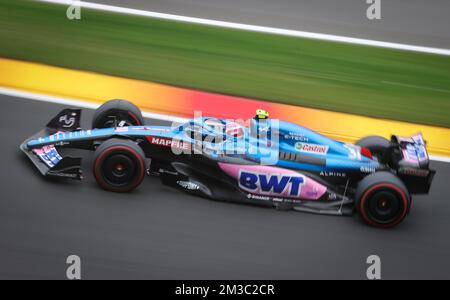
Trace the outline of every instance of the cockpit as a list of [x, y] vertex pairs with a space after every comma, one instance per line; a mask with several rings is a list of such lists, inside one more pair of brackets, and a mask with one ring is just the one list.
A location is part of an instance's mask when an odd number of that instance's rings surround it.
[[183, 124], [180, 128], [188, 137], [194, 140], [200, 140], [203, 142], [216, 143], [220, 143], [225, 141], [229, 139], [242, 138], [244, 135], [244, 127], [238, 123], [220, 119], [214, 118], [201, 118], [203, 119], [191, 120], [190, 122]]

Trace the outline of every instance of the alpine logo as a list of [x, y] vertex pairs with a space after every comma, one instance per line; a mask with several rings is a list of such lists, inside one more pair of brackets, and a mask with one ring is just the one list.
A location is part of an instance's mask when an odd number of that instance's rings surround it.
[[313, 144], [307, 143], [303, 143], [299, 142], [295, 144], [295, 149], [300, 152], [305, 153], [321, 154], [323, 155], [327, 154], [328, 150], [328, 146], [322, 145]]
[[152, 136], [148, 136], [147, 138], [150, 143], [156, 145], [172, 148], [177, 148], [185, 150], [189, 150], [190, 148], [190, 144], [182, 141], [177, 140], [173, 140], [169, 138], [158, 137]]
[[305, 180], [304, 176], [298, 175], [291, 176], [276, 174], [261, 174], [245, 171], [240, 171], [239, 180], [239, 185], [242, 189], [256, 194], [273, 195], [283, 195], [291, 197], [299, 197], [301, 192], [302, 185], [304, 184]]
[[72, 113], [70, 118], [68, 115], [61, 116], [59, 120], [59, 121], [65, 129], [66, 128], [70, 128], [75, 125], [76, 121], [76, 113]]

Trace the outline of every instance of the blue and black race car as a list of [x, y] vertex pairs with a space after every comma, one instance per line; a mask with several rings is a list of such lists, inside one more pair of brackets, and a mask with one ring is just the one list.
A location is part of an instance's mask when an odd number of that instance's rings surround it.
[[353, 144], [336, 141], [296, 124], [269, 118], [268, 112], [258, 109], [256, 116], [246, 121], [235, 121], [206, 117], [198, 117], [183, 123], [170, 126], [159, 126], [145, 125], [141, 112], [136, 106], [126, 100], [111, 100], [97, 109], [92, 122], [92, 129], [81, 130], [80, 125], [81, 109], [65, 109], [47, 124], [46, 128], [25, 141], [20, 147], [33, 162], [43, 175], [56, 178], [82, 179], [81, 158], [64, 155], [67, 148], [94, 151], [93, 171], [98, 184], [106, 190], [114, 192], [130, 192], [140, 185], [146, 174], [159, 177], [163, 183], [196, 195], [216, 200], [230, 201], [274, 207], [281, 210], [292, 210], [334, 215], [352, 215], [356, 210], [368, 224], [384, 228], [392, 227], [400, 223], [407, 215], [411, 206], [411, 194], [428, 194], [435, 171], [429, 169], [429, 160], [424, 139], [420, 133], [411, 137], [392, 136], [391, 140], [376, 136], [366, 137]]

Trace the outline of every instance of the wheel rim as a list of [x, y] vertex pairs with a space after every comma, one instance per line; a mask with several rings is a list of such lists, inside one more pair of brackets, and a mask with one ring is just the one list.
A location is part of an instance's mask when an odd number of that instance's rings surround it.
[[403, 215], [404, 209], [404, 205], [403, 201], [401, 197], [397, 192], [390, 189], [385, 188], [385, 189], [376, 190], [369, 196], [366, 203], [366, 207], [369, 217], [374, 221], [379, 224], [390, 224], [394, 223], [400, 219]]
[[121, 153], [114, 153], [104, 158], [102, 163], [101, 172], [103, 179], [111, 186], [116, 187], [120, 187], [127, 186], [134, 183], [138, 176], [138, 169], [137, 162], [135, 158], [127, 154]]

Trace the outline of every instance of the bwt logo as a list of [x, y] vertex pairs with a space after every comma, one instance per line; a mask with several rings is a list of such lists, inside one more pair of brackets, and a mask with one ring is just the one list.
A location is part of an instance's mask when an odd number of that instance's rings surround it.
[[261, 194], [272, 195], [283, 195], [295, 197], [299, 196], [301, 191], [301, 187], [305, 181], [303, 176], [294, 176], [263, 174], [257, 174], [245, 171], [241, 171], [239, 177], [239, 184], [241, 188], [250, 192]]

